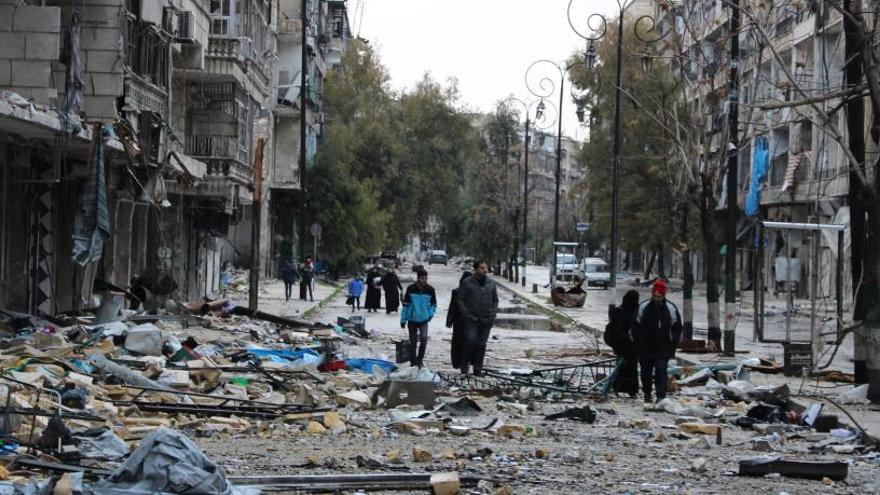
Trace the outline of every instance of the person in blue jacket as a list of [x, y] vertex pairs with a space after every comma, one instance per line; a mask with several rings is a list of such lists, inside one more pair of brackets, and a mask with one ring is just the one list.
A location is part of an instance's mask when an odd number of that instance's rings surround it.
[[[410, 365], [422, 368], [428, 337], [428, 323], [433, 317], [436, 311], [437, 301], [435, 290], [427, 282], [429, 273], [422, 269], [417, 272], [417, 281], [406, 289], [403, 301], [403, 308], [401, 312], [400, 321], [401, 328], [408, 327], [409, 335]], [[418, 354], [415, 353], [418, 342]]]
[[355, 276], [348, 284], [347, 288], [348, 292], [348, 299], [353, 311], [354, 313], [356, 307], [358, 312], [360, 309], [360, 299], [365, 287], [364, 281], [362, 280], [360, 276]]

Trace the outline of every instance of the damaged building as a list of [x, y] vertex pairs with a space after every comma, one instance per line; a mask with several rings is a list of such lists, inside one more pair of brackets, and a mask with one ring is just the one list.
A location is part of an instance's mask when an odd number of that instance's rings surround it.
[[[298, 191], [298, 132], [297, 105], [276, 111], [277, 101], [287, 102], [277, 94], [279, 24], [282, 34], [298, 29], [284, 17], [279, 23], [279, 4], [270, 0], [53, 0], [28, 2], [0, 0], [0, 197], [4, 206], [0, 219], [0, 308], [48, 316], [95, 306], [94, 293], [105, 288], [128, 288], [135, 278], [154, 295], [192, 301], [218, 292], [223, 266], [250, 264], [255, 183], [264, 185], [273, 210], [261, 219], [261, 271], [273, 275], [281, 255], [293, 259], [294, 208], [288, 208]], [[310, 157], [320, 134], [320, 82], [326, 69], [325, 54], [339, 52], [348, 33], [347, 19], [338, 30], [335, 18], [345, 17], [345, 2], [308, 2], [315, 11], [309, 84], [314, 86], [309, 115]], [[284, 70], [293, 75], [300, 69], [292, 66], [299, 48], [295, 36], [282, 37], [289, 62]], [[255, 180], [255, 169], [263, 171], [261, 180]], [[294, 2], [286, 8], [296, 10], [302, 2]], [[287, 219], [286, 227], [277, 227], [281, 217]], [[256, 142], [263, 143], [262, 153], [256, 153]], [[287, 243], [271, 242], [280, 237], [289, 238]], [[276, 126], [284, 131], [276, 141]]]

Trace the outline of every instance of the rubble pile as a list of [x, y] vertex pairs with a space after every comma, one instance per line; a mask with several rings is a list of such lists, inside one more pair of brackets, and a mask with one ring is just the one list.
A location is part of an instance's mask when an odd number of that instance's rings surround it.
[[[338, 318], [333, 324], [316, 324], [246, 309], [222, 300], [179, 305], [164, 315], [146, 315], [120, 310], [102, 324], [87, 316], [50, 322], [26, 315], [2, 313], [0, 324], [6, 335], [0, 342], [0, 428], [3, 434], [0, 456], [0, 493], [148, 493], [252, 493], [283, 488], [295, 491], [430, 490], [436, 493], [510, 494], [519, 492], [600, 493], [701, 491], [728, 477], [738, 477], [730, 489], [715, 492], [766, 491], [768, 483], [779, 483], [779, 491], [803, 492], [820, 483], [826, 491], [846, 492], [849, 486], [869, 486], [880, 469], [875, 443], [858, 428], [847, 427], [820, 402], [803, 402], [784, 384], [760, 384], [751, 374], [779, 372], [773, 363], [752, 359], [733, 364], [671, 369], [673, 396], [651, 405], [609, 396], [607, 384], [616, 362], [600, 354], [585, 364], [548, 368], [491, 369], [482, 377], [399, 366], [374, 349], [393, 349], [394, 340], [366, 329], [363, 318]], [[854, 387], [840, 393], [840, 402], [861, 403], [865, 391]]]

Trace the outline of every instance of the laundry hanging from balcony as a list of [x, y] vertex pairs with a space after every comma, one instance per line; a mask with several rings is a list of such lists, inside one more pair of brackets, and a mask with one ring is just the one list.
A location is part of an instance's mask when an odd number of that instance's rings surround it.
[[93, 130], [93, 154], [90, 158], [90, 172], [81, 189], [74, 225], [73, 240], [73, 261], [83, 267], [100, 260], [103, 252], [104, 241], [111, 236], [107, 191], [107, 183], [105, 173], [105, 127], [98, 123]]

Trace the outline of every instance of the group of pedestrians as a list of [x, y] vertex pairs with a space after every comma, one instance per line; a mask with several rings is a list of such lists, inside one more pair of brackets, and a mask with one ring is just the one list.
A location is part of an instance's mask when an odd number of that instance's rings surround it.
[[609, 322], [605, 330], [604, 338], [607, 344], [611, 346], [619, 360], [614, 385], [614, 392], [629, 394], [633, 398], [637, 397], [639, 389], [637, 368], [640, 368], [641, 386], [645, 402], [653, 402], [652, 387], [656, 392], [656, 400], [660, 401], [666, 397], [668, 382], [667, 368], [669, 359], [673, 358], [682, 332], [682, 319], [677, 307], [666, 298], [667, 286], [663, 279], [657, 279], [652, 286], [651, 298], [640, 303], [638, 291], [630, 290], [624, 295], [621, 305], [609, 308]]
[[378, 266], [374, 266], [366, 273], [366, 280], [357, 275], [347, 284], [347, 304], [352, 307], [352, 312], [359, 311], [361, 307], [360, 300], [366, 290], [366, 295], [363, 308], [370, 312], [378, 312], [381, 306], [382, 293], [384, 289], [386, 314], [395, 313], [399, 311], [401, 295], [403, 288], [398, 276], [393, 269], [384, 270]]
[[299, 295], [300, 299], [314, 301], [313, 288], [315, 276], [314, 271], [314, 264], [311, 257], [306, 257], [301, 267], [286, 260], [280, 268], [280, 275], [285, 287], [285, 300], [289, 301], [292, 296], [294, 286], [299, 282]]
[[[498, 298], [495, 282], [488, 277], [488, 264], [484, 261], [478, 261], [473, 264], [474, 273], [465, 272], [461, 278], [458, 288], [453, 289], [445, 325], [453, 330], [451, 350], [452, 366], [467, 375], [473, 369], [473, 375], [482, 375], [487, 343], [497, 314]], [[427, 282], [429, 274], [421, 267], [417, 272], [417, 281], [406, 289], [400, 321], [401, 328], [408, 328], [410, 359], [411, 366], [422, 368], [428, 340], [428, 324], [435, 316], [437, 304], [436, 292]]]

